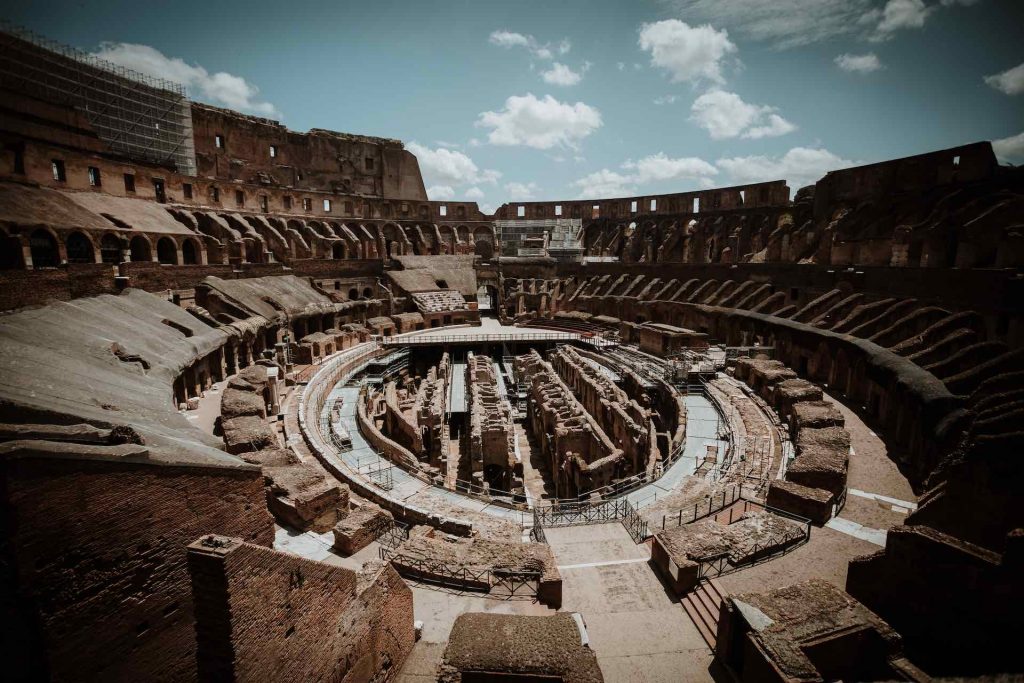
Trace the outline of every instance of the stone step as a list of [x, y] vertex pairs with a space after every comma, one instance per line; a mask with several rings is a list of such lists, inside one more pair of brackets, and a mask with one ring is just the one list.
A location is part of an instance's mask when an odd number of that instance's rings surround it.
[[712, 650], [715, 648], [717, 625], [713, 631], [708, 623], [706, 615], [702, 613], [701, 608], [697, 606], [697, 603], [690, 598], [692, 594], [683, 598], [682, 603], [684, 610], [696, 627], [701, 636]]

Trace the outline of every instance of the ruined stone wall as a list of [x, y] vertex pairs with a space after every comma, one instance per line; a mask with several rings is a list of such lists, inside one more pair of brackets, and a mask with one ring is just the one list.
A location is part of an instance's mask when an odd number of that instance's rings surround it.
[[606, 376], [594, 367], [570, 346], [564, 345], [557, 348], [550, 356], [552, 367], [571, 389], [585, 409], [601, 426], [612, 442], [621, 445], [628, 467], [628, 474], [636, 474], [648, 471], [660, 457], [650, 411], [632, 399]]
[[199, 675], [205, 680], [261, 680], [283, 678], [302, 680], [387, 681], [400, 669], [414, 642], [412, 592], [390, 565], [370, 563], [358, 574], [352, 570], [311, 561], [222, 536], [208, 541], [201, 539], [189, 546], [188, 563], [197, 604], [196, 632]]
[[462, 455], [471, 462], [473, 471], [482, 470], [484, 478], [494, 487], [503, 491], [511, 491], [516, 482], [515, 435], [509, 407], [500, 395], [492, 359], [485, 355], [470, 355], [466, 367], [468, 394], [469, 428], [467, 438], [468, 447]]
[[[274, 524], [266, 509], [262, 475], [257, 468], [211, 468], [150, 464], [112, 452], [110, 457], [73, 455], [89, 447], [67, 446], [68, 457], [19, 456], [17, 450], [23, 442], [12, 442], [4, 446], [2, 482], [7, 560], [23, 610], [22, 634], [35, 633], [39, 640], [33, 663], [46, 668], [53, 681], [103, 680], [136, 681], [142, 673], [151, 681], [196, 680], [193, 598], [186, 568], [185, 547], [203, 533], [227, 533], [263, 545], [273, 544]], [[7, 662], [31, 663], [22, 654]]]
[[598, 423], [572, 395], [572, 390], [562, 381], [549, 363], [534, 349], [528, 355], [516, 357], [516, 372], [519, 377], [529, 378], [531, 399], [528, 405], [528, 419], [532, 430], [539, 443], [555, 482], [556, 494], [559, 498], [573, 497], [608, 484], [614, 479], [623, 475], [625, 462], [622, 449], [616, 447]]

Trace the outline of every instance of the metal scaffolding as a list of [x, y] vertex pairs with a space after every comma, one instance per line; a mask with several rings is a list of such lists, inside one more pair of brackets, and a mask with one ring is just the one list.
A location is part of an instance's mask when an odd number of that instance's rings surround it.
[[6, 22], [0, 20], [0, 87], [51, 102], [72, 106], [84, 115], [111, 153], [133, 160], [169, 166], [183, 174], [195, 175], [196, 167], [190, 102], [182, 84], [149, 76], [101, 59], [72, 47], [61, 44]]

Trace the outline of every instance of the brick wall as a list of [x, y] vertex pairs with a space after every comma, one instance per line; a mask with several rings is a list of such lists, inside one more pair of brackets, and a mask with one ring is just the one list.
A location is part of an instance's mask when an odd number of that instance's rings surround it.
[[70, 264], [58, 268], [35, 270], [0, 270], [0, 310], [7, 310], [23, 306], [44, 304], [50, 300], [66, 301], [78, 297], [117, 292], [113, 266], [106, 264]]
[[390, 565], [374, 565], [365, 573], [300, 558], [232, 539], [217, 537], [213, 546], [201, 539], [189, 547], [189, 565], [196, 604], [199, 673], [203, 680], [249, 680], [356, 681], [385, 680], [399, 669], [414, 644], [412, 593]]
[[21, 663], [47, 668], [50, 680], [159, 681], [195, 680], [196, 676], [192, 597], [186, 563], [186, 546], [202, 534], [216, 532], [236, 535], [256, 543], [272, 545], [275, 528], [266, 508], [262, 477], [258, 469], [222, 469], [121, 463], [78, 459], [7, 458], [0, 462], [6, 562], [10, 564], [25, 614], [18, 630], [34, 631], [45, 651], [45, 661]]

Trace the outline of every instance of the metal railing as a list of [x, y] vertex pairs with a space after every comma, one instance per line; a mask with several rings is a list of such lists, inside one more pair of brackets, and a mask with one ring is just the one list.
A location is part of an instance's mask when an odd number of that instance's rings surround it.
[[625, 497], [596, 503], [567, 503], [561, 502], [548, 506], [534, 507], [534, 529], [543, 529], [543, 527], [560, 527], [606, 523], [619, 521], [637, 544], [649, 537], [648, 524]]
[[617, 346], [619, 342], [596, 334], [552, 331], [541, 333], [530, 333], [512, 336], [503, 334], [449, 335], [416, 335], [396, 337], [375, 337], [375, 341], [379, 342], [384, 348], [397, 347], [426, 346], [452, 344], [466, 344], [501, 343], [558, 342], [575, 341], [601, 348]]
[[391, 562], [400, 575], [406, 578], [456, 589], [489, 593], [496, 596], [515, 597], [537, 597], [542, 573], [538, 571], [491, 568], [471, 568], [437, 559], [389, 549], [382, 544], [379, 550], [380, 560]]
[[729, 489], [723, 490], [721, 496], [712, 496], [707, 499], [706, 505], [698, 501], [694, 503], [693, 509], [680, 509], [677, 514], [669, 515], [663, 515], [661, 529], [692, 523], [718, 513], [732, 505], [743, 497], [743, 489], [742, 484], [733, 486]]
[[757, 542], [746, 550], [746, 554], [735, 563], [731, 560], [729, 551], [718, 553], [701, 558], [695, 558], [698, 562], [698, 579], [720, 576], [737, 570], [755, 565], [786, 553], [808, 542], [810, 538], [811, 520], [772, 507], [762, 506], [755, 501], [748, 501], [777, 516], [784, 517], [801, 523], [800, 529], [788, 532], [781, 537], [763, 543]]

